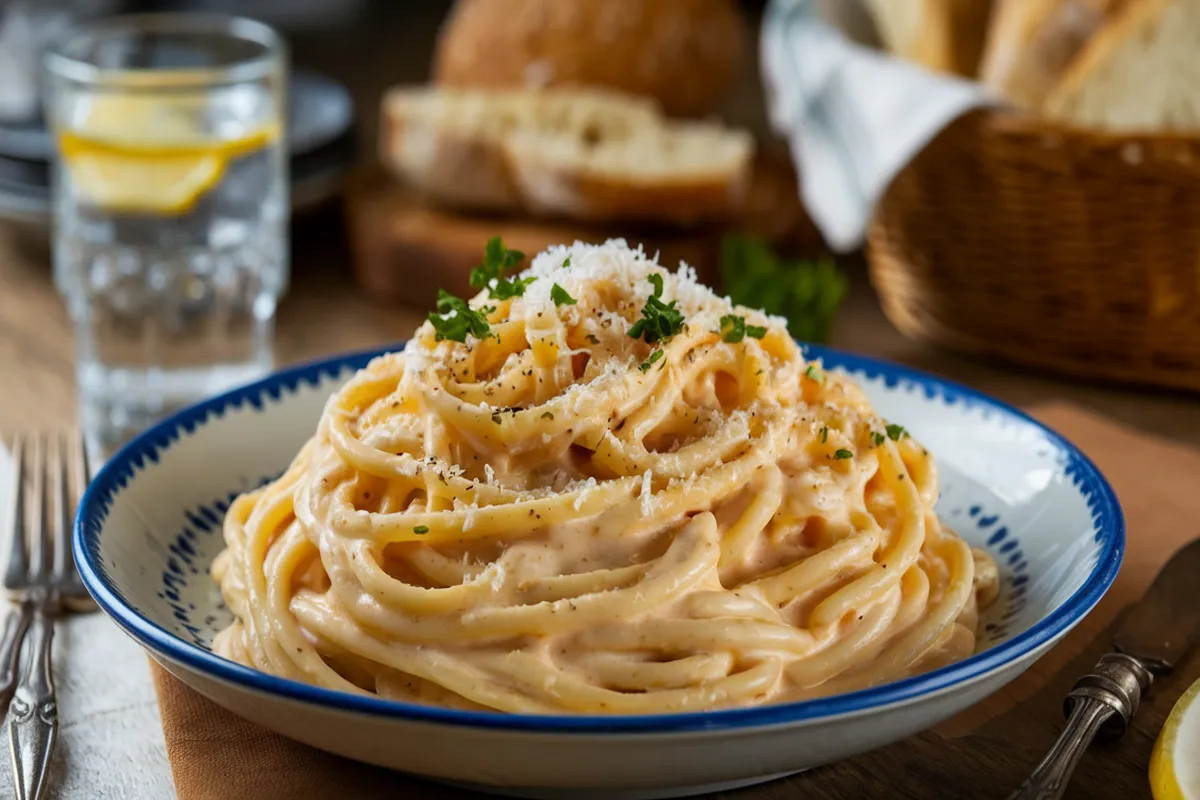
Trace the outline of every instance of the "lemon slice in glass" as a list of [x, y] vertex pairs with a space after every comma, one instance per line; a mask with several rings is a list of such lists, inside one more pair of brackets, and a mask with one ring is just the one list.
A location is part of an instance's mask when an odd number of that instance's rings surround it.
[[59, 135], [59, 154], [80, 200], [114, 213], [143, 213], [172, 216], [186, 213], [220, 182], [230, 161], [270, 144], [278, 136], [275, 129], [267, 127], [243, 132], [228, 138], [217, 138], [202, 128], [204, 98], [195, 95], [171, 98], [120, 96], [97, 97], [80, 121]]
[[1200, 681], [1196, 681], [1178, 700], [1168, 718], [1156, 742], [1151, 756], [1149, 776], [1152, 793], [1155, 800], [1200, 800]]

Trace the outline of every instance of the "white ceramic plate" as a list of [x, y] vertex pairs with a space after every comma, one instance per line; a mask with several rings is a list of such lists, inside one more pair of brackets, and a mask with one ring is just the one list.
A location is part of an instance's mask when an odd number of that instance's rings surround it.
[[857, 377], [882, 415], [905, 426], [936, 455], [943, 483], [939, 512], [965, 539], [990, 550], [1002, 569], [1002, 594], [986, 615], [976, 655], [931, 673], [858, 692], [796, 703], [735, 710], [635, 717], [510, 715], [431, 708], [344, 694], [262, 674], [212, 655], [209, 643], [230, 618], [207, 568], [223, 546], [219, 525], [229, 500], [280, 473], [314, 429], [327, 396], [376, 353], [353, 354], [290, 369], [181, 412], [135, 439], [100, 471], [81, 502], [73, 544], [82, 577], [102, 608], [178, 678], [232, 711], [275, 731], [334, 753], [442, 780], [525, 797], [642, 798], [677, 796], [747, 784], [833, 761], [902, 739], [979, 701], [1019, 675], [1091, 610], [1116, 576], [1124, 548], [1123, 518], [1112, 490], [1090, 461], [1065, 440], [1014, 409], [967, 388], [907, 368], [811, 346], [808, 354]]

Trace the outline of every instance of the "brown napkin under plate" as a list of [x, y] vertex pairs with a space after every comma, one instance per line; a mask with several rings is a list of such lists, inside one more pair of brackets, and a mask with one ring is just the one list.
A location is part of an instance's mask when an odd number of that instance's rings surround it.
[[[938, 728], [945, 735], [965, 734], [1026, 699], [1086, 647], [1120, 610], [1141, 596], [1163, 563], [1177, 548], [1200, 534], [1192, 522], [1200, 517], [1200, 451], [1157, 439], [1120, 425], [1073, 404], [1046, 404], [1031, 409], [1034, 415], [1073, 442], [1092, 458], [1114, 486], [1127, 519], [1127, 546], [1124, 563], [1114, 585], [1092, 613], [1055, 648], [1005, 689]], [[180, 800], [224, 800], [243, 797], [258, 800], [320, 800], [337, 797], [371, 800], [375, 798], [479, 798], [473, 793], [444, 787], [337, 757], [292, 741], [246, 721], [197, 694], [152, 662], [168, 754]]]

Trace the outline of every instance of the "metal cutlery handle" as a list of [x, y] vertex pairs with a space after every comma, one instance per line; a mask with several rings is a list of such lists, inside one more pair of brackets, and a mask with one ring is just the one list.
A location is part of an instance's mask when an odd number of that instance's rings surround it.
[[50, 757], [58, 734], [58, 720], [51, 664], [51, 646], [54, 630], [51, 602], [43, 597], [36, 605], [27, 640], [30, 656], [20, 683], [17, 687], [10, 707], [9, 740], [17, 800], [39, 800], [45, 786]]
[[1008, 800], [1060, 800], [1082, 755], [1097, 735], [1113, 738], [1123, 735], [1153, 677], [1145, 665], [1136, 658], [1118, 653], [1110, 653], [1101, 658], [1093, 673], [1078, 680], [1064, 703], [1064, 710], [1068, 717], [1068, 722], [1055, 744], [1017, 791]]
[[31, 618], [31, 610], [28, 604], [22, 603], [10, 610], [5, 621], [3, 630], [0, 634], [0, 707], [5, 707], [11, 697], [17, 683], [19, 662], [20, 645], [23, 640]]

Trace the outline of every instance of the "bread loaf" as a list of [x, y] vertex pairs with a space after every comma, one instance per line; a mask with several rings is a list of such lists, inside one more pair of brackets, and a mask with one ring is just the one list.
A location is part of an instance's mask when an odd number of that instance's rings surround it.
[[869, 0], [869, 5], [882, 39], [891, 52], [935, 71], [969, 77], [975, 77], [991, 13], [992, 0]]
[[1072, 61], [1096, 32], [1118, 13], [1128, 0], [997, 0], [980, 67], [980, 80], [1017, 106], [1036, 111], [1040, 109], [1045, 99]]
[[744, 53], [745, 23], [732, 0], [458, 0], [442, 28], [434, 55], [433, 80], [440, 84], [457, 87], [492, 88], [598, 87], [654, 98], [671, 115], [697, 116], [713, 112], [735, 77]]
[[1200, 57], [1200, 0], [1136, 0], [1129, 2], [1088, 41], [1046, 99], [1043, 109], [1049, 116], [1073, 124], [1122, 132], [1176, 130], [1194, 130], [1200, 127]]
[[382, 160], [399, 177], [434, 201], [462, 210], [529, 211], [541, 216], [597, 221], [630, 220], [691, 225], [707, 220], [727, 218], [741, 204], [749, 177], [754, 146], [749, 135], [714, 123], [673, 122], [665, 118], [651, 100], [597, 91], [463, 91], [427, 88], [392, 89], [384, 99], [381, 150]]

